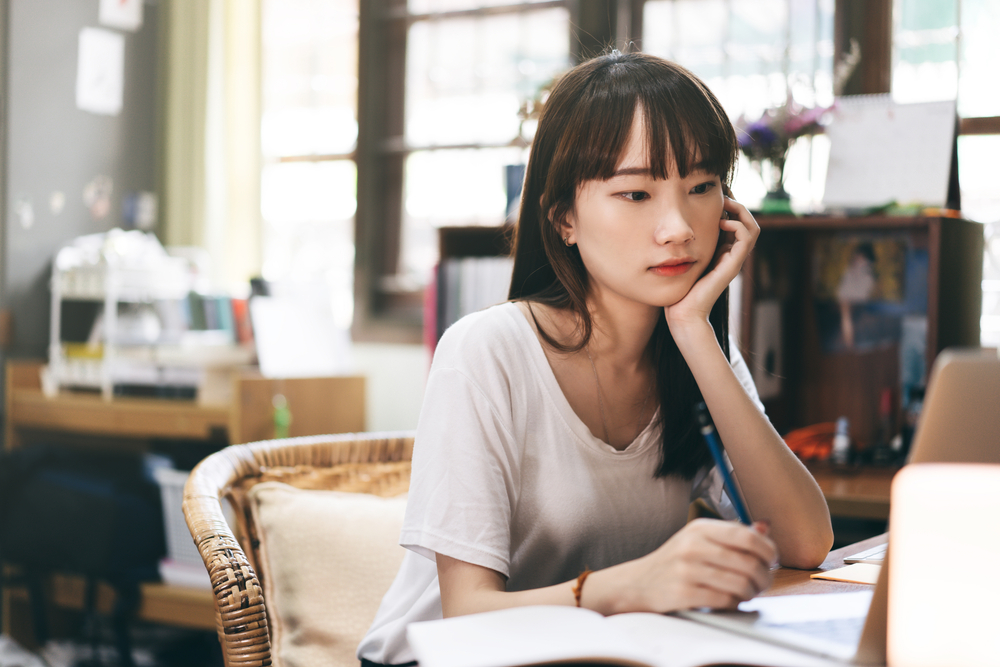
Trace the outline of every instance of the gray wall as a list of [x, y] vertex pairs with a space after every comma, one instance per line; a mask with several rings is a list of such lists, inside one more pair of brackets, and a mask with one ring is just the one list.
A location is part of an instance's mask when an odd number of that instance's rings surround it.
[[[97, 115], [76, 108], [75, 93], [79, 31], [86, 26], [110, 29], [98, 23], [99, 0], [6, 0], [6, 60], [3, 67], [6, 107], [2, 245], [0, 289], [0, 305], [13, 312], [14, 338], [7, 356], [46, 358], [49, 332], [49, 286], [52, 259], [58, 248], [79, 235], [104, 231], [122, 224], [122, 201], [126, 193], [157, 190], [159, 105], [157, 4], [145, 1], [143, 26], [136, 32], [121, 32], [125, 37], [125, 68], [123, 110], [118, 116]], [[84, 187], [99, 174], [113, 178], [110, 214], [100, 220], [93, 220], [83, 200]], [[14, 210], [23, 199], [33, 203], [34, 225], [25, 230]], [[50, 211], [49, 200], [55, 190], [65, 194], [65, 207], [57, 216]]]

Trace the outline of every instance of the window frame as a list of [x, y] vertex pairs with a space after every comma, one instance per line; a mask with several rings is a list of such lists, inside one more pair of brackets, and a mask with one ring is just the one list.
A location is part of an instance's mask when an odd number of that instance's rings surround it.
[[[355, 156], [358, 172], [357, 210], [355, 220], [355, 309], [352, 333], [355, 340], [386, 342], [418, 343], [422, 338], [423, 291], [400, 289], [391, 284], [400, 258], [405, 159], [413, 151], [429, 148], [404, 144], [406, 38], [410, 24], [435, 17], [485, 16], [566, 6], [570, 13], [570, 58], [575, 64], [602, 51], [605, 44], [625, 43], [641, 33], [642, 0], [548, 0], [428, 14], [409, 14], [405, 0], [363, 0], [360, 4], [358, 116], [358, 142]], [[478, 144], [457, 146], [434, 146], [433, 149], [490, 147]]]
[[[630, 42], [641, 49], [643, 0], [551, 0], [540, 3], [524, 3], [435, 14], [408, 14], [406, 0], [360, 0], [359, 14], [358, 141], [354, 155], [358, 177], [357, 210], [355, 218], [355, 304], [353, 334], [355, 340], [419, 344], [422, 336], [423, 291], [399, 289], [390, 284], [397, 267], [400, 253], [405, 159], [409, 153], [422, 147], [404, 145], [405, 66], [407, 29], [412, 22], [436, 16], [479, 16], [566, 5], [570, 12], [570, 59], [575, 64], [602, 51], [609, 44], [625, 45]], [[893, 0], [836, 0], [834, 12], [835, 58], [849, 51], [850, 39], [857, 39], [865, 56], [845, 86], [845, 94], [874, 94], [891, 92]], [[1000, 117], [960, 118], [960, 135], [1000, 134]]]

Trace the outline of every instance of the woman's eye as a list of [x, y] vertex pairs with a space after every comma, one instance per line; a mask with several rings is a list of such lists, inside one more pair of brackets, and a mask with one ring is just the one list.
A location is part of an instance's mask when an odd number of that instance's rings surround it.
[[706, 182], [695, 186], [691, 191], [692, 194], [705, 194], [715, 186], [715, 182]]
[[623, 197], [631, 201], [642, 201], [649, 198], [649, 194], [645, 192], [641, 191], [623, 192]]

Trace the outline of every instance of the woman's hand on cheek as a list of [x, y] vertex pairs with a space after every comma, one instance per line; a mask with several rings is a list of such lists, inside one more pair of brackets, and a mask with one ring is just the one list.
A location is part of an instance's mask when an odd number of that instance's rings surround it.
[[676, 303], [665, 308], [665, 317], [672, 332], [676, 333], [675, 328], [689, 324], [703, 324], [707, 322], [709, 313], [721, 294], [739, 272], [743, 263], [753, 247], [760, 232], [760, 226], [745, 207], [727, 196], [724, 200], [724, 213], [719, 222], [719, 239], [715, 254], [707, 270], [694, 284], [686, 296]]

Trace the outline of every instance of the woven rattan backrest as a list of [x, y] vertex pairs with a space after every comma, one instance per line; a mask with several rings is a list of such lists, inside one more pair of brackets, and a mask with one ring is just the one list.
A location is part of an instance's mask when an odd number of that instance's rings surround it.
[[223, 516], [220, 499], [226, 495], [234, 505], [240, 529], [248, 538], [247, 546], [255, 544], [255, 530], [246, 515], [244, 499], [249, 486], [263, 480], [278, 480], [303, 488], [335, 489], [389, 496], [406, 492], [413, 441], [411, 432], [392, 433], [367, 433], [304, 437], [231, 446], [209, 456], [192, 471], [184, 490], [183, 511], [190, 531], [209, 573], [216, 606], [217, 629], [226, 665], [232, 667], [261, 667], [272, 664], [266, 605], [254, 564], [256, 555], [252, 548], [247, 553]]

